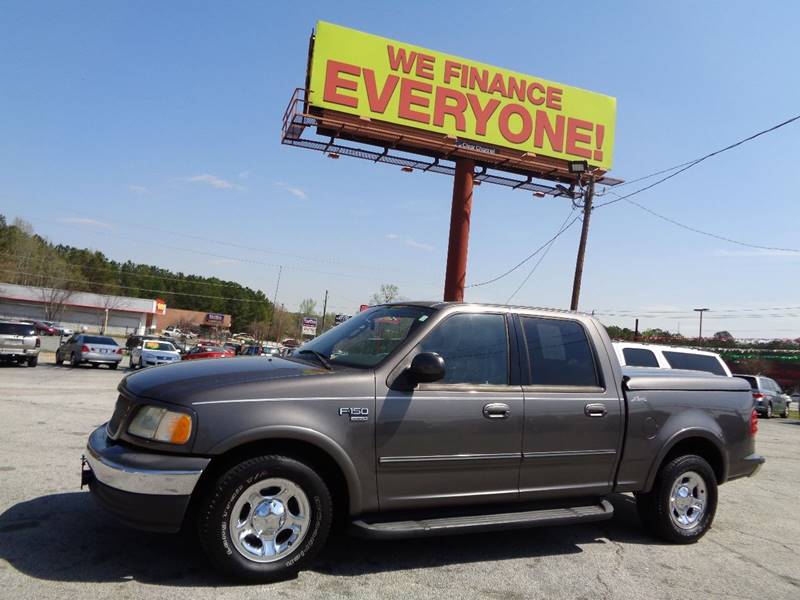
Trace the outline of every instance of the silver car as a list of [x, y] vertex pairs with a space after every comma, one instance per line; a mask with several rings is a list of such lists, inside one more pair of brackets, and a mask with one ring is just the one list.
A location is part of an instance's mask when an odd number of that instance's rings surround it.
[[123, 350], [112, 337], [104, 336], [98, 336], [81, 334], [71, 336], [56, 351], [55, 361], [58, 366], [67, 361], [74, 368], [86, 362], [94, 367], [99, 367], [102, 363], [112, 369], [116, 369], [123, 356]]
[[26, 363], [30, 367], [37, 367], [38, 357], [41, 342], [33, 324], [7, 321], [0, 321], [0, 361], [9, 360], [21, 364]]

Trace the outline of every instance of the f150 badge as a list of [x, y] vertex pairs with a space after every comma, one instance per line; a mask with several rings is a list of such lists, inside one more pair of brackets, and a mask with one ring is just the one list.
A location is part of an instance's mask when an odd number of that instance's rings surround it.
[[339, 415], [349, 415], [349, 419], [352, 423], [352, 421], [368, 421], [369, 410], [368, 408], [354, 407], [339, 407]]

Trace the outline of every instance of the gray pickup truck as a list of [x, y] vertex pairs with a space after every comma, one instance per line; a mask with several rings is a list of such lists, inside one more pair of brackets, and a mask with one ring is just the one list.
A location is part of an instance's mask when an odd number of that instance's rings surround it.
[[756, 420], [750, 386], [741, 379], [682, 371], [620, 367], [605, 329], [591, 317], [569, 312], [474, 304], [409, 302], [372, 307], [300, 347], [288, 358], [258, 357], [199, 361], [159, 367], [129, 375], [121, 382], [113, 417], [90, 435], [81, 478], [101, 504], [131, 526], [160, 531], [194, 529], [213, 564], [240, 578], [264, 582], [288, 576], [305, 567], [325, 542], [333, 522], [344, 524], [354, 533], [375, 538], [393, 538], [596, 521], [613, 517], [609, 493], [634, 492], [643, 526], [662, 539], [678, 543], [696, 542], [710, 527], [716, 511], [719, 483], [755, 474], [764, 461], [755, 451]]

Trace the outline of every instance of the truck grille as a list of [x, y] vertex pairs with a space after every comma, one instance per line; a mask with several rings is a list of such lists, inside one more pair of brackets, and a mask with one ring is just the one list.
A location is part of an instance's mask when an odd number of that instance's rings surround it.
[[135, 403], [121, 395], [117, 399], [114, 412], [110, 420], [107, 425], [107, 436], [112, 439], [117, 439], [121, 432], [121, 428], [127, 420], [128, 416], [135, 405]]

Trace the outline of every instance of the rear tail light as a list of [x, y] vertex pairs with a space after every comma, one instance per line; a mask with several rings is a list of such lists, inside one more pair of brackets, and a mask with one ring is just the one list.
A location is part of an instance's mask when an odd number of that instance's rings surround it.
[[116, 352], [116, 354], [120, 354], [121, 355], [123, 354], [123, 350], [122, 348], [118, 348]]
[[82, 345], [81, 350], [81, 352], [85, 353], [89, 353], [90, 351], [89, 347], [86, 345]]
[[41, 341], [39, 337], [36, 338], [35, 347], [38, 348], [41, 346]]
[[752, 394], [753, 398], [757, 400], [762, 399], [766, 396], [762, 393], [758, 392], [753, 392]]
[[755, 436], [758, 430], [758, 416], [756, 410], [754, 409], [751, 414], [750, 421], [750, 437]]

